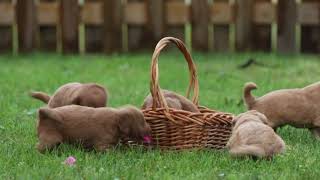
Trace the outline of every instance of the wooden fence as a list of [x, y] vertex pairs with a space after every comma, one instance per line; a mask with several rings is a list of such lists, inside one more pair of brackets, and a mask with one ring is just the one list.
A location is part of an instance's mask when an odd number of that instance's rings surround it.
[[29, 52], [36, 50], [64, 52], [65, 53], [102, 52], [109, 53], [127, 51], [134, 51], [153, 48], [158, 40], [164, 36], [174, 36], [186, 41], [194, 50], [205, 51], [273, 51], [293, 53], [298, 52], [305, 52], [320, 53], [320, 0], [210, 0], [93, 0], [0, 0], [0, 52], [6, 52], [10, 51]]

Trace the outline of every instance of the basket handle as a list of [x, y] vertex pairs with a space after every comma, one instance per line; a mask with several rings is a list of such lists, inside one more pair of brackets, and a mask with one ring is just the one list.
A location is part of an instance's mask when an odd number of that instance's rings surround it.
[[193, 90], [193, 94], [192, 101], [196, 106], [198, 106], [199, 92], [199, 85], [198, 83], [196, 67], [189, 52], [182, 41], [176, 38], [172, 37], [166, 37], [162, 39], [161, 39], [156, 46], [152, 57], [151, 70], [151, 77], [150, 88], [151, 94], [153, 98], [153, 109], [156, 109], [156, 104], [160, 105], [161, 108], [165, 108], [168, 113], [169, 109], [169, 108], [159, 85], [159, 77], [158, 64], [158, 60], [161, 50], [165, 48], [169, 43], [174, 43], [184, 55], [186, 61], [187, 61], [190, 74], [190, 79], [189, 85], [187, 91], [187, 96], [185, 97], [189, 98], [190, 94], [190, 91]]

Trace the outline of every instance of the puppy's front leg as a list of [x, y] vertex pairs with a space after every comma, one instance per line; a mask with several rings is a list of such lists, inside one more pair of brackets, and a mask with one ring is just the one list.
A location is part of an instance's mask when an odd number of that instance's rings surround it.
[[314, 136], [317, 140], [320, 140], [320, 128], [311, 128], [309, 129], [310, 131]]
[[105, 138], [100, 138], [95, 141], [94, 143], [94, 147], [96, 151], [101, 152], [105, 152], [109, 150], [111, 147], [112, 149], [114, 143], [113, 142], [112, 139], [104, 137]]
[[44, 134], [40, 135], [39, 139], [39, 143], [37, 144], [37, 148], [40, 153], [44, 153], [45, 151], [46, 150], [50, 150], [60, 143], [62, 142], [62, 136], [60, 134], [54, 133], [56, 134]]
[[320, 117], [317, 117], [313, 122], [313, 124], [314, 128], [311, 128], [309, 129], [317, 140], [320, 140]]
[[112, 146], [108, 144], [106, 144], [102, 142], [97, 142], [99, 143], [95, 143], [94, 147], [97, 152], [107, 152]]

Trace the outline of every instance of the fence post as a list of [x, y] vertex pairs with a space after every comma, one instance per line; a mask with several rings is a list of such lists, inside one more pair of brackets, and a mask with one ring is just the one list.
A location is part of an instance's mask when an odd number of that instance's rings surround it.
[[1, 36], [0, 43], [0, 52], [8, 52], [12, 51], [13, 47], [13, 34], [14, 14], [15, 10], [14, 12], [13, 3], [10, 1], [12, 0], [0, 0], [0, 12], [4, 14], [0, 14], [0, 32]]
[[196, 50], [207, 51], [208, 49], [208, 32], [209, 12], [209, 7], [208, 0], [192, 0], [191, 7], [191, 14], [192, 34], [192, 47]]
[[[147, 27], [146, 20], [144, 25], [140, 22], [136, 22], [132, 24], [127, 22], [124, 22], [127, 24], [128, 42], [128, 49], [131, 50], [138, 50], [147, 47], [149, 39], [144, 39], [144, 37], [148, 35], [146, 27]], [[140, 20], [144, 19], [145, 21], [147, 18], [147, 5], [146, 0], [127, 0], [127, 2], [125, 5], [127, 10], [129, 6], [133, 5], [134, 8], [130, 8], [132, 11], [133, 9], [132, 14], [128, 13], [127, 15], [128, 11], [124, 12], [127, 14], [124, 14], [127, 20], [128, 15], [134, 17], [135, 17], [136, 20], [140, 19]], [[140, 16], [140, 18], [133, 16], [138, 13], [143, 15], [144, 16]]]
[[56, 0], [39, 0], [38, 7], [38, 18], [37, 16], [38, 27], [40, 47], [41, 50], [50, 51], [57, 51], [58, 39], [58, 31], [59, 11], [59, 2]]
[[289, 53], [298, 51], [297, 50], [295, 37], [296, 19], [296, 9], [297, 11], [296, 5], [296, 1], [288, 0], [282, 0], [278, 1], [278, 10], [277, 8], [278, 16], [278, 22], [277, 20], [278, 28], [278, 40], [277, 45], [279, 53], [280, 52]]
[[163, 36], [165, 28], [165, 0], [147, 0], [148, 12], [148, 30], [150, 33], [150, 40], [151, 46], [153, 49], [156, 45], [156, 44]]
[[78, 0], [61, 0], [61, 23], [62, 49], [63, 53], [72, 53], [79, 52], [79, 44], [78, 46], [79, 41], [78, 39], [79, 33], [78, 29], [79, 21], [79, 9]]
[[[213, 45], [212, 48], [215, 51], [229, 51], [233, 50], [234, 44], [231, 47], [230, 42], [231, 26], [234, 21], [234, 17], [233, 17], [235, 13], [232, 11], [236, 10], [234, 8], [233, 9], [234, 5], [233, 3], [232, 6], [229, 0], [214, 0], [212, 4], [211, 5], [211, 14], [213, 11], [215, 15], [218, 11], [219, 12], [218, 16], [225, 17], [231, 16], [228, 23], [224, 22], [225, 23], [214, 23], [210, 25], [213, 27], [213, 31], [209, 33], [213, 33], [213, 35], [210, 39], [210, 43]], [[230, 10], [229, 9], [229, 13], [227, 9], [223, 9], [227, 7], [225, 6], [228, 6]]]
[[120, 0], [104, 0], [104, 13], [105, 39], [104, 37], [105, 43], [105, 52], [108, 54], [115, 52], [120, 52], [122, 49], [122, 5]]
[[236, 25], [236, 46], [237, 50], [242, 51], [250, 49], [251, 47], [252, 37], [251, 39], [252, 33], [252, 14], [253, 16], [252, 10], [253, 0], [237, 0], [237, 6]]
[[[254, 50], [270, 51], [272, 46], [271, 41], [271, 33], [272, 23], [260, 22], [256, 22], [253, 24], [252, 35], [250, 36], [253, 36], [252, 43], [253, 43], [251, 48]], [[262, 3], [271, 4], [271, 1], [269, 0], [255, 0], [253, 6], [253, 8], [257, 7], [254, 5], [256, 4]], [[254, 15], [256, 15], [256, 13], [259, 13], [259, 10], [253, 9], [255, 11]], [[257, 18], [255, 17], [254, 17], [252, 18]]]
[[37, 26], [36, 21], [36, 8], [34, 0], [17, 0], [16, 10], [17, 18], [18, 38], [18, 42], [19, 46], [18, 47], [18, 51], [23, 52], [29, 52], [33, 50], [36, 46], [36, 30]]
[[[303, 4], [312, 3], [314, 3], [309, 5], [309, 7], [305, 7], [301, 13], [303, 13], [306, 15], [303, 19], [303, 21], [308, 21], [307, 17], [308, 18], [313, 19], [318, 19], [313, 22], [306, 23], [301, 25], [301, 50], [302, 52], [311, 53], [316, 53], [316, 52], [320, 53], [320, 4], [319, 0], [304, 0], [299, 4], [300, 6]], [[308, 17], [308, 13], [309, 15], [310, 13], [314, 15], [318, 14], [318, 17], [312, 16], [313, 17]], [[315, 24], [315, 22], [316, 21], [319, 23]]]
[[172, 36], [182, 40], [183, 41], [188, 44], [188, 39], [186, 39], [185, 28], [186, 23], [189, 21], [189, 6], [187, 6], [184, 0], [165, 0], [165, 24], [166, 22], [165, 29], [165, 36]]
[[[104, 39], [102, 38], [104, 34], [103, 21], [103, 0], [85, 0], [85, 1], [82, 7], [82, 13], [86, 13], [82, 23], [83, 23], [85, 39], [85, 52], [103, 52]], [[89, 20], [92, 22], [85, 22]]]

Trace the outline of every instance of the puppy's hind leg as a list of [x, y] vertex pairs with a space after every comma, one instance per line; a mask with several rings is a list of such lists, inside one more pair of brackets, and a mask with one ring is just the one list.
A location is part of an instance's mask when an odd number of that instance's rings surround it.
[[230, 154], [233, 156], [239, 157], [244, 156], [249, 156], [260, 157], [265, 157], [266, 155], [265, 150], [262, 148], [255, 145], [241, 145], [230, 149]]

